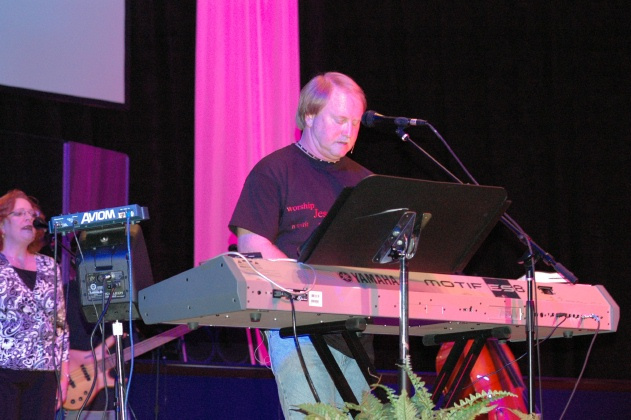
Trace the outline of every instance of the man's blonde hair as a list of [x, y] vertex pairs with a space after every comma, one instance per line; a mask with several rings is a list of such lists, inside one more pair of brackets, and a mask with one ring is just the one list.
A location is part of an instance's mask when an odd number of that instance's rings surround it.
[[317, 115], [327, 103], [330, 97], [332, 90], [336, 87], [349, 93], [361, 101], [364, 112], [367, 107], [367, 101], [363, 90], [353, 79], [344, 74], [336, 72], [328, 72], [319, 75], [310, 80], [301, 90], [300, 95], [298, 109], [296, 115], [296, 122], [299, 129], [302, 130], [306, 127], [305, 118], [308, 115]]

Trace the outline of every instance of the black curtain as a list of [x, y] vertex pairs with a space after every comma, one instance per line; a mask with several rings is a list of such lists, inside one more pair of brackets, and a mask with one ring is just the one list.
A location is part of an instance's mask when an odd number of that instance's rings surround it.
[[[370, 108], [384, 114], [427, 119], [442, 135], [481, 184], [504, 186], [512, 202], [509, 212], [538, 243], [577, 275], [583, 284], [603, 284], [623, 310], [618, 333], [598, 335], [585, 377], [630, 379], [628, 308], [630, 299], [627, 287], [631, 272], [628, 267], [630, 219], [631, 55], [626, 2], [520, 2], [299, 0], [302, 83], [320, 71], [337, 70], [353, 76], [366, 90]], [[174, 2], [130, 1], [130, 101], [128, 109], [108, 109], [11, 92], [0, 92], [0, 128], [3, 141], [28, 141], [28, 137], [76, 141], [129, 154], [131, 161], [130, 202], [148, 207], [152, 219], [143, 226], [155, 279], [164, 279], [190, 268], [193, 260], [193, 204], [195, 0]], [[410, 145], [400, 141], [393, 133], [362, 128], [353, 158], [377, 173], [445, 181], [450, 179]], [[514, 278], [524, 274], [517, 262], [526, 249], [504, 228], [498, 225], [466, 269], [468, 274]], [[550, 340], [542, 346], [542, 376], [577, 377], [585, 358], [592, 336]], [[465, 176], [428, 128], [408, 129], [410, 136], [461, 178]], [[393, 369], [398, 347], [394, 337], [377, 337], [378, 367]], [[412, 352], [415, 369], [432, 371], [436, 349], [424, 347], [414, 338]], [[16, 172], [10, 158], [3, 160], [3, 171]], [[521, 354], [524, 344], [514, 343], [513, 352]], [[47, 198], [39, 196], [45, 208]]]
[[[627, 282], [631, 275], [628, 265], [631, 200], [631, 118], [631, 55], [628, 16], [629, 6], [621, 2], [561, 2], [369, 1], [301, 0], [300, 5], [301, 74], [303, 83], [319, 72], [334, 70], [352, 75], [365, 90], [371, 110], [387, 115], [426, 119], [438, 130], [480, 184], [506, 187], [512, 204], [508, 212], [538, 244], [576, 274], [582, 284], [603, 284], [624, 311], [618, 333], [599, 335], [585, 373], [587, 377], [631, 378], [627, 322], [629, 299]], [[436, 165], [392, 132], [362, 128], [353, 157], [376, 173], [444, 181], [450, 180]], [[517, 263], [526, 248], [501, 224], [493, 232], [466, 269], [467, 274], [514, 278], [524, 275], [524, 268]], [[592, 337], [576, 337], [570, 340], [554, 339], [542, 345], [542, 376], [577, 377]], [[408, 128], [407, 133], [417, 142], [465, 182], [470, 182], [429, 128]], [[413, 340], [414, 368], [432, 370], [434, 351]], [[376, 342], [378, 354], [394, 362], [396, 354], [391, 356], [394, 340], [382, 337]], [[525, 351], [525, 345], [517, 343], [512, 346], [516, 356]], [[552, 271], [540, 262], [538, 269]]]

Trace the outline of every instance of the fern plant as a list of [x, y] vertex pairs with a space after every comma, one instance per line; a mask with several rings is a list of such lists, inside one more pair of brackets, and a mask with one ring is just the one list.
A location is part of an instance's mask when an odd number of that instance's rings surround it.
[[[408, 359], [403, 367], [414, 389], [414, 394], [410, 397], [404, 389], [399, 396], [392, 388], [379, 384], [374, 385], [372, 389], [379, 388], [384, 389], [389, 403], [383, 403], [370, 392], [365, 392], [360, 404], [345, 403], [344, 407], [340, 408], [324, 403], [316, 403], [302, 404], [297, 407], [307, 414], [307, 420], [348, 420], [350, 411], [354, 410], [358, 413], [354, 419], [361, 420], [391, 420], [432, 419], [467, 420], [474, 419], [479, 415], [488, 413], [496, 407], [493, 402], [506, 397], [518, 397], [513, 393], [499, 390], [485, 391], [470, 396], [448, 408], [443, 408], [436, 410], [430, 394], [425, 387], [425, 383], [413, 372]], [[516, 410], [511, 410], [519, 419], [537, 419], [536, 414], [528, 415]]]

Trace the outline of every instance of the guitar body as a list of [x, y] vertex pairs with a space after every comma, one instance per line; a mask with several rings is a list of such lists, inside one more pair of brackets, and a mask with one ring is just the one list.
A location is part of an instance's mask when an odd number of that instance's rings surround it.
[[[66, 399], [63, 404], [63, 408], [70, 410], [79, 410], [89, 404], [103, 388], [114, 386], [116, 377], [111, 372], [116, 366], [116, 354], [110, 354], [108, 349], [115, 344], [115, 336], [106, 338], [105, 344], [107, 357], [102, 361], [103, 343], [95, 349], [95, 355], [97, 359], [96, 367], [98, 375], [95, 371], [95, 364], [91, 351], [69, 350], [69, 381]], [[187, 325], [180, 325], [134, 345], [133, 357], [139, 356], [185, 334], [190, 331]], [[130, 348], [125, 348], [123, 357], [125, 362], [131, 360], [132, 353]]]
[[[472, 394], [479, 393], [483, 391], [499, 390], [510, 391], [517, 395], [517, 398], [507, 397], [493, 403], [497, 407], [487, 414], [476, 417], [478, 419], [498, 420], [503, 419], [519, 419], [508, 408], [519, 410], [527, 414], [527, 391], [518, 366], [514, 363], [508, 364], [516, 359], [506, 343], [500, 343], [496, 340], [488, 339], [471, 371], [468, 383], [471, 384], [456, 393], [455, 402], [463, 399]], [[454, 343], [444, 343], [437, 354], [436, 362], [437, 372], [441, 370]], [[471, 346], [473, 340], [469, 340], [463, 352], [455, 367], [454, 372], [458, 371], [465, 355]], [[451, 377], [445, 388], [444, 393], [448, 393], [454, 381]], [[499, 373], [492, 374], [505, 366]]]
[[[86, 406], [90, 403], [103, 388], [114, 387], [115, 377], [111, 375], [113, 367], [108, 368], [104, 376], [102, 373], [96, 374], [94, 361], [91, 351], [83, 351], [70, 349], [69, 354], [69, 382], [67, 390], [67, 396], [62, 407], [69, 410], [79, 410], [87, 399]], [[102, 357], [103, 343], [94, 350], [97, 358], [97, 367], [101, 373], [102, 365]], [[108, 348], [112, 346], [115, 341], [115, 337], [111, 336], [106, 339], [106, 354], [110, 355]], [[90, 394], [90, 390], [95, 377], [96, 379], [94, 390]]]

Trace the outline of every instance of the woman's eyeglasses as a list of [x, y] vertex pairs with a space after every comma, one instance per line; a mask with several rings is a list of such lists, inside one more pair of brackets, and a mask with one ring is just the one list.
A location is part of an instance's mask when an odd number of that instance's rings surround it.
[[19, 209], [21, 210], [16, 210], [9, 213], [7, 214], [17, 217], [22, 217], [26, 214], [30, 215], [32, 219], [39, 217], [40, 213], [39, 211], [31, 210]]

